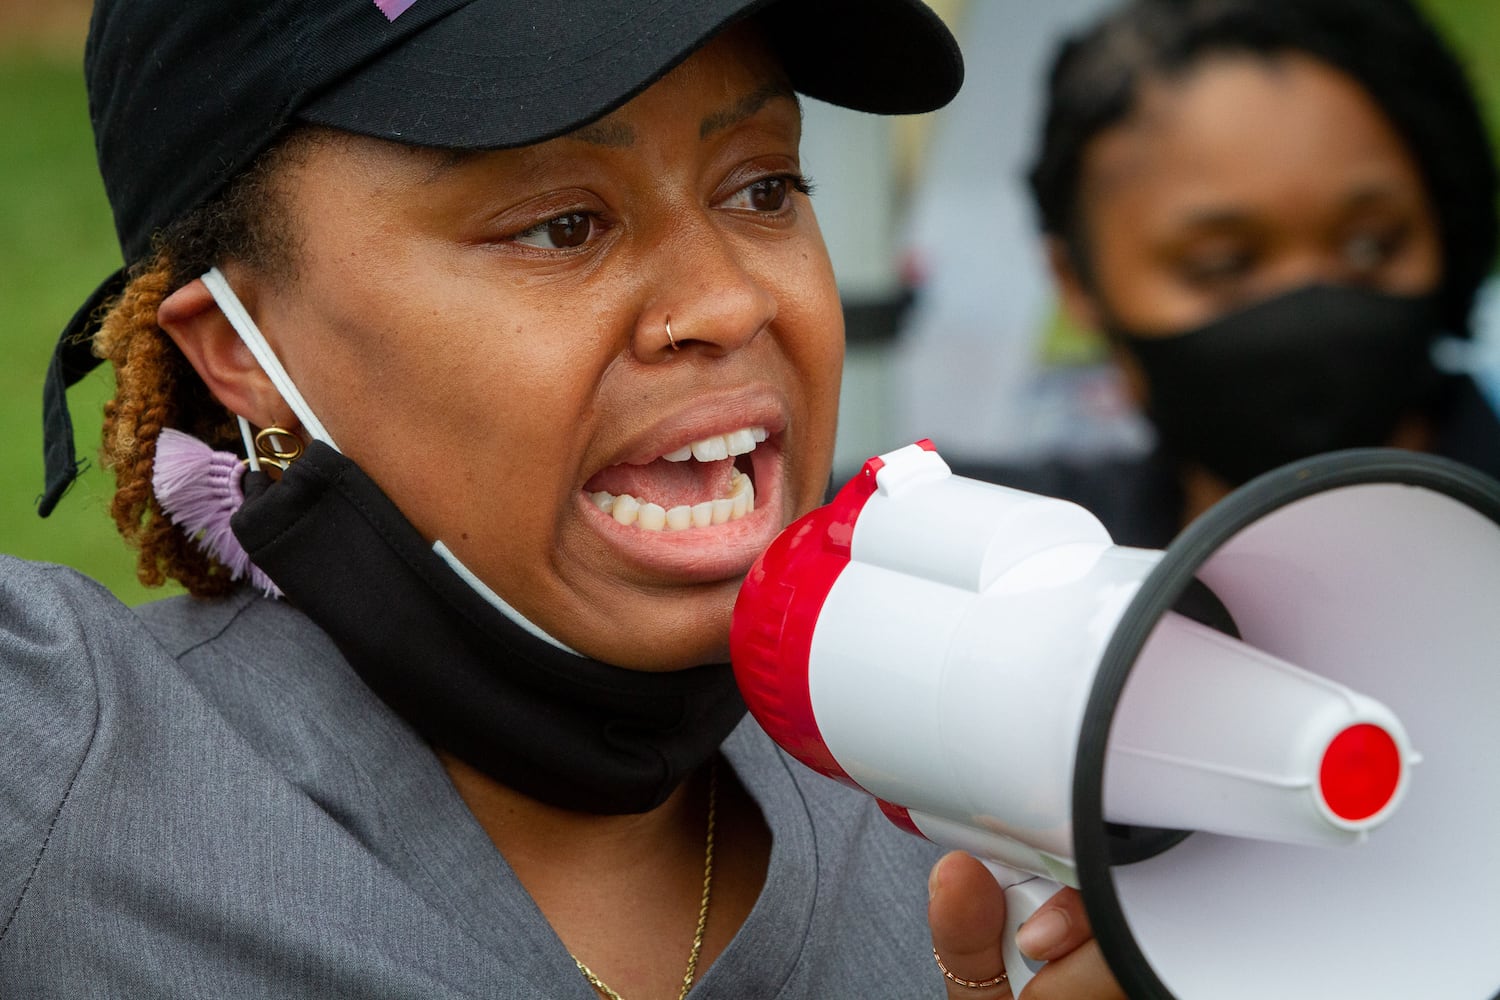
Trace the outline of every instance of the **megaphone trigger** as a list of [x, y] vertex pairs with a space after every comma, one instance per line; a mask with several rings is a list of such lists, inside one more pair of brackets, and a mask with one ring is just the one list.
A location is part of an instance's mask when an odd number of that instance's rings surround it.
[[1002, 942], [1002, 952], [1010, 984], [1014, 993], [1019, 994], [1034, 975], [1041, 970], [1045, 963], [1026, 956], [1019, 948], [1017, 941], [1021, 925], [1031, 918], [1062, 886], [1041, 876], [1020, 871], [985, 859], [981, 859], [1004, 891], [1006, 903], [1006, 919]]

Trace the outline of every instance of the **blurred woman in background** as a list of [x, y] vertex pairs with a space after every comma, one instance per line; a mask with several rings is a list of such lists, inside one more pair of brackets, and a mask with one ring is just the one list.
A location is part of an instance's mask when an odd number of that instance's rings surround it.
[[1120, 542], [1158, 546], [1233, 488], [1286, 462], [1341, 448], [1386, 445], [1442, 454], [1500, 474], [1500, 425], [1469, 377], [1440, 374], [1431, 357], [1440, 336], [1467, 337], [1476, 293], [1490, 270], [1496, 247], [1496, 177], [1491, 146], [1471, 89], [1453, 53], [1408, 0], [1138, 0], [1118, 8], [1062, 46], [1051, 73], [1044, 131], [1030, 179], [1051, 262], [1069, 318], [1106, 336], [1129, 390], [1158, 431], [1158, 448], [1145, 461], [1085, 468], [1059, 466], [996, 478], [1079, 500], [1101, 516]]

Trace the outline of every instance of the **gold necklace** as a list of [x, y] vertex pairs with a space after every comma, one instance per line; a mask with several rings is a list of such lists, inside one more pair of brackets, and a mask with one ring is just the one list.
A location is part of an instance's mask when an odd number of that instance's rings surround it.
[[[711, 764], [703, 885], [698, 921], [678, 1000], [685, 1000], [694, 980], [704, 938], [711, 895], [717, 791], [717, 760]], [[609, 1000], [624, 1000], [621, 996], [606, 984], [590, 969], [576, 957], [572, 956], [578, 969], [593, 987]]]

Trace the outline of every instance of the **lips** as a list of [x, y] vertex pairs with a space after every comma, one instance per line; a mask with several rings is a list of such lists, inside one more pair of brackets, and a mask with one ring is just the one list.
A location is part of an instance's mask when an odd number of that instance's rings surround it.
[[751, 425], [697, 439], [651, 458], [612, 465], [591, 476], [578, 495], [586, 520], [630, 560], [650, 568], [692, 579], [717, 579], [743, 573], [782, 526], [776, 510], [780, 502], [781, 457], [778, 439], [763, 426]]

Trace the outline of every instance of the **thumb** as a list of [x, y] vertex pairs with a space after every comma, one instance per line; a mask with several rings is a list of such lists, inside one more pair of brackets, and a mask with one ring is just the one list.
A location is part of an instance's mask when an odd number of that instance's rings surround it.
[[929, 881], [930, 899], [928, 916], [935, 953], [949, 975], [944, 980], [949, 1000], [1009, 1000], [1013, 995], [1005, 974], [1001, 943], [1006, 911], [1003, 891], [990, 873], [978, 860], [963, 852], [953, 852], [943, 857], [933, 868]]

